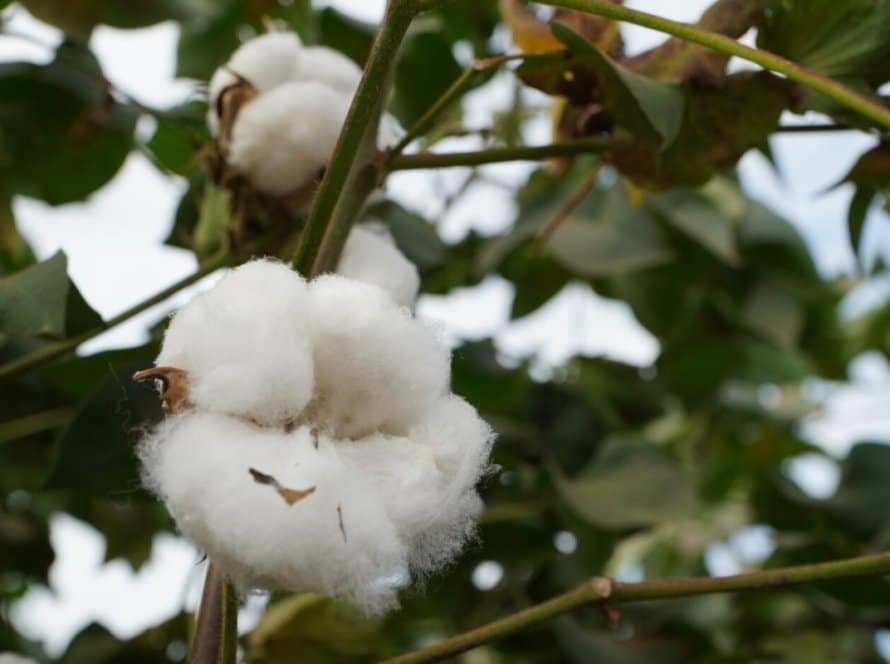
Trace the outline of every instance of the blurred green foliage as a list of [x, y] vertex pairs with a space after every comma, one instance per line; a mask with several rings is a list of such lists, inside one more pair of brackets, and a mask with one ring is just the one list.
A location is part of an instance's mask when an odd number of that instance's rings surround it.
[[[425, 292], [444, 295], [496, 273], [514, 285], [513, 319], [534, 313], [570, 283], [625, 303], [661, 346], [653, 366], [639, 367], [600, 357], [576, 357], [543, 376], [530, 358], [502, 358], [491, 340], [465, 342], [454, 351], [453, 384], [500, 432], [477, 543], [451, 568], [404, 594], [402, 610], [371, 623], [336, 602], [316, 596], [276, 596], [258, 626], [243, 639], [248, 662], [364, 662], [451, 634], [547, 598], [592, 576], [622, 570], [653, 578], [706, 573], [705, 550], [753, 523], [768, 527], [775, 547], [762, 566], [811, 562], [881, 550], [890, 543], [890, 447], [863, 441], [843, 460], [840, 487], [826, 500], [808, 497], [787, 477], [787, 463], [803, 453], [828, 456], [802, 436], [801, 421], [812, 410], [802, 386], [814, 378], [844, 381], [850, 360], [869, 350], [890, 357], [890, 304], [853, 321], [841, 317], [838, 307], [850, 284], [823, 278], [793, 225], [742, 192], [733, 169], [741, 154], [765, 146], [783, 111], [822, 108], [843, 123], [852, 119], [768, 72], [725, 74], [726, 59], [671, 41], [647, 54], [625, 59], [613, 26], [558, 11], [559, 26], [542, 38], [556, 52], [528, 56], [514, 78], [553, 96], [558, 140], [606, 133], [623, 139], [604, 172], [544, 241], [538, 237], [601, 162], [591, 157], [545, 163], [516, 193], [516, 215], [509, 227], [491, 238], [472, 233], [452, 245], [439, 239], [435, 223], [392, 201], [377, 202], [368, 212], [389, 225], [401, 249], [421, 268]], [[69, 33], [50, 64], [0, 63], [0, 363], [102, 325], [68, 277], [63, 253], [38, 263], [16, 228], [10, 201], [21, 194], [55, 205], [84, 199], [112, 179], [131, 150], [141, 149], [159, 168], [189, 181], [167, 241], [205, 256], [279, 229], [272, 252], [288, 253], [299, 221], [236, 182], [223, 190], [211, 159], [207, 168], [202, 100], [171, 109], [144, 110], [113, 89], [84, 43], [97, 23], [131, 29], [169, 19], [179, 21], [178, 75], [205, 80], [247, 33], [260, 31], [267, 17], [363, 62], [376, 29], [331, 9], [269, 0], [165, 2], [94, 0], [61, 3], [26, 0], [26, 9]], [[137, 570], [149, 557], [154, 534], [172, 529], [170, 517], [140, 489], [133, 444], [140, 431], [161, 416], [154, 393], [127, 378], [155, 356], [160, 328], [147, 346], [65, 359], [0, 384], [0, 648], [46, 657], [9, 624], [7, 609], [33, 585], [45, 584], [53, 555], [47, 519], [62, 510], [92, 524], [107, 537], [107, 558], [124, 558]], [[765, 595], [721, 596], [623, 607], [618, 618], [587, 609], [478, 650], [473, 662], [875, 662], [874, 630], [890, 624], [890, 587], [885, 580], [866, 580]], [[738, 13], [731, 1], [719, 0], [701, 25], [736, 37], [755, 25], [761, 45], [874, 94], [890, 79], [890, 0], [770, 0]], [[520, 4], [454, 1], [420, 20], [407, 38], [389, 107], [409, 126], [460, 75], [459, 50], [483, 58], [500, 54], [498, 32], [547, 29]], [[63, 663], [160, 662], [180, 654], [191, 626], [179, 615], [132, 640], [119, 640], [97, 624], [87, 627], [70, 645]], [[886, 141], [865, 154], [845, 179], [857, 187], [849, 218], [852, 245], [860, 250], [867, 209], [877, 200], [890, 200], [890, 163]], [[520, 95], [485, 136], [489, 145], [511, 144], [528, 110]], [[472, 572], [484, 561], [497, 561], [504, 574], [489, 591], [475, 587]], [[153, 137], [136, 141], [135, 121], [146, 114], [156, 119]], [[442, 136], [460, 125], [460, 109], [453, 109], [429, 135]], [[570, 532], [574, 548], [553, 543]]]

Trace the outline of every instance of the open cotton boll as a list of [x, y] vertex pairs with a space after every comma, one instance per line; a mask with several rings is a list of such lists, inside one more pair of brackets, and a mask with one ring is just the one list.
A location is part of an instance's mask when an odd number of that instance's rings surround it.
[[[201, 547], [220, 569], [242, 589], [271, 588], [302, 592], [316, 592], [347, 598], [369, 613], [376, 613], [395, 604], [396, 585], [407, 580], [407, 553], [377, 493], [367, 482], [362, 471], [340, 457], [339, 444], [322, 435], [318, 441], [307, 426], [288, 433], [258, 427], [227, 416], [189, 412], [163, 423], [140, 447], [146, 484], [165, 501], [181, 532]], [[288, 504], [273, 486], [256, 482], [249, 469], [272, 476], [282, 488], [312, 492], [293, 504]]]
[[36, 660], [16, 653], [6, 652], [0, 652], [0, 664], [37, 664]]
[[353, 227], [344, 246], [337, 269], [337, 273], [348, 278], [375, 285], [389, 293], [400, 306], [412, 307], [416, 299], [420, 284], [420, 278], [416, 266], [400, 252], [388, 230], [380, 224], [363, 224]]
[[299, 37], [293, 32], [269, 32], [247, 41], [234, 52], [227, 63], [216, 70], [211, 78], [208, 91], [209, 103], [207, 122], [212, 135], [218, 135], [220, 126], [217, 106], [220, 96], [225, 89], [242, 81], [247, 81], [260, 95], [295, 77], [300, 68], [301, 44]]
[[310, 328], [315, 366], [316, 393], [310, 411], [314, 422], [344, 438], [357, 438], [376, 432], [402, 436], [428, 406], [447, 390], [449, 379], [450, 351], [435, 329], [414, 319], [407, 310], [398, 306], [387, 293], [376, 287], [336, 275], [325, 275], [310, 282], [309, 288], [312, 311]]
[[312, 357], [305, 320], [309, 306], [307, 287], [301, 277], [284, 264], [257, 259], [231, 271], [209, 291], [198, 296], [178, 312], [170, 323], [156, 364], [186, 370], [189, 380], [189, 400], [198, 408], [246, 417], [264, 424], [278, 425], [295, 419], [310, 400], [314, 387]]
[[318, 176], [330, 157], [347, 113], [350, 100], [347, 95], [318, 82], [308, 81], [291, 81], [261, 95], [243, 106], [233, 127], [228, 158], [229, 164], [246, 176], [257, 190], [274, 195], [282, 195], [296, 191]]

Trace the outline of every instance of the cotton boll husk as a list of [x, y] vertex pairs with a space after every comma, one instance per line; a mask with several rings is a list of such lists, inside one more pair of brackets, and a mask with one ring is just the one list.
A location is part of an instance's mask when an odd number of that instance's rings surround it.
[[209, 291], [198, 296], [178, 312], [170, 323], [156, 364], [186, 370], [189, 378], [189, 400], [198, 408], [246, 417], [263, 424], [276, 425], [295, 419], [310, 400], [314, 388], [312, 355], [305, 321], [309, 307], [308, 287], [301, 277], [284, 264], [257, 259], [231, 271]]
[[308, 81], [291, 81], [257, 97], [242, 107], [234, 124], [229, 150], [228, 162], [237, 170], [246, 175], [257, 190], [274, 195], [282, 195], [298, 190], [319, 174], [331, 155], [347, 112], [350, 100], [347, 95], [318, 82]]
[[292, 32], [270, 32], [256, 37], [246, 42], [234, 52], [227, 63], [215, 71], [209, 83], [208, 95], [209, 99], [209, 109], [207, 115], [207, 123], [212, 135], [216, 136], [219, 132], [219, 120], [216, 107], [220, 94], [228, 87], [234, 85], [243, 79], [249, 83], [261, 94], [295, 77], [300, 68], [301, 44], [299, 37]]
[[320, 82], [338, 90], [346, 93], [351, 97], [355, 92], [362, 74], [361, 68], [352, 60], [336, 50], [323, 46], [307, 46], [302, 49], [299, 67], [294, 80], [310, 80]]
[[[166, 503], [181, 532], [203, 549], [214, 563], [242, 589], [271, 588], [320, 593], [347, 598], [369, 613], [376, 613], [395, 604], [395, 584], [407, 574], [406, 552], [376, 492], [370, 487], [361, 471], [341, 457], [338, 444], [322, 434], [316, 448], [310, 427], [300, 427], [289, 433], [260, 427], [226, 416], [189, 412], [166, 421], [140, 447], [146, 484]], [[249, 472], [250, 468], [272, 476], [284, 487], [302, 491], [314, 486], [315, 492], [289, 506], [271, 485], [257, 483]]]
[[388, 230], [382, 225], [369, 223], [353, 227], [344, 246], [336, 272], [345, 277], [377, 286], [390, 294], [400, 306], [412, 307], [416, 299], [420, 284], [420, 278], [416, 266], [400, 252]]
[[310, 327], [315, 365], [316, 394], [310, 409], [312, 420], [343, 438], [357, 438], [376, 432], [402, 436], [425, 409], [447, 390], [449, 379], [450, 351], [435, 329], [414, 319], [407, 309], [399, 307], [386, 292], [376, 287], [336, 275], [325, 275], [310, 282], [309, 288], [312, 311]]

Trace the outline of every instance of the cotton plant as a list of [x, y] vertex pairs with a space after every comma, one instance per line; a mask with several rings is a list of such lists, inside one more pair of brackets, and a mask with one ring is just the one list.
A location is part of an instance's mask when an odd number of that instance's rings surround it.
[[[197, 544], [239, 590], [268, 589], [321, 593], [349, 600], [370, 615], [395, 606], [397, 593], [413, 577], [425, 577], [451, 562], [472, 536], [482, 504], [475, 486], [487, 471], [493, 433], [471, 405], [450, 391], [450, 350], [439, 330], [412, 315], [420, 281], [416, 267], [402, 254], [384, 226], [367, 222], [351, 229], [335, 272], [306, 281], [286, 264], [264, 258], [241, 265], [179, 311], [170, 322], [155, 367], [136, 376], [161, 380], [166, 418], [139, 445], [145, 485], [166, 503], [181, 533]], [[231, 165], [266, 195], [286, 195], [314, 181], [329, 159], [360, 76], [358, 68], [341, 54], [323, 47], [304, 47], [293, 33], [269, 33], [242, 45], [210, 81], [208, 124]], [[391, 119], [382, 123], [381, 142], [394, 138]]]
[[[296, 34], [289, 32], [270, 32], [248, 41], [233, 53], [229, 60], [214, 73], [209, 85], [208, 127], [219, 144], [226, 162], [234, 171], [243, 175], [257, 191], [274, 196], [294, 194], [313, 184], [323, 170], [333, 150], [361, 76], [361, 71], [353, 61], [335, 50], [322, 46], [304, 46]], [[384, 148], [398, 142], [403, 130], [392, 116], [384, 114], [377, 135], [378, 147]]]

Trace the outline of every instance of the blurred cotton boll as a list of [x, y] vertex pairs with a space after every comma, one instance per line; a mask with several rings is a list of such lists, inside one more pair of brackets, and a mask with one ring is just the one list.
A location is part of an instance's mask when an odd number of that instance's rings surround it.
[[302, 49], [299, 68], [295, 76], [296, 80], [310, 80], [320, 82], [350, 95], [350, 98], [354, 93], [361, 78], [362, 70], [350, 59], [336, 50], [323, 46], [307, 46]]
[[336, 273], [354, 280], [372, 284], [389, 293], [400, 306], [412, 307], [419, 291], [420, 279], [416, 266], [400, 252], [387, 228], [380, 224], [369, 223], [356, 226], [352, 229], [343, 249]]
[[16, 653], [3, 652], [5, 653], [0, 653], [0, 664], [37, 664], [36, 660]]
[[349, 107], [350, 97], [335, 89], [314, 81], [292, 81], [254, 99], [242, 108], [233, 127], [228, 159], [231, 166], [245, 175], [257, 190], [274, 195], [284, 195], [296, 191], [320, 175], [334, 148]]
[[[426, 576], [453, 559], [473, 533], [482, 505], [475, 486], [486, 471], [493, 432], [472, 407], [449, 391], [450, 352], [437, 330], [417, 320], [384, 288], [340, 275], [323, 276], [307, 283], [283, 264], [256, 260], [232, 271], [208, 292], [197, 297], [173, 317], [158, 362], [185, 373], [187, 396], [139, 446], [145, 485], [165, 502], [180, 531], [198, 545], [244, 592], [255, 588], [324, 593], [349, 599], [369, 615], [396, 605], [396, 592], [413, 574]], [[355, 271], [401, 288], [401, 299], [410, 304], [416, 292], [416, 272], [381, 229], [359, 228], [353, 246]]]
[[221, 95], [225, 89], [240, 82], [246, 82], [258, 93], [266, 92], [288, 81], [295, 79], [300, 69], [301, 43], [299, 38], [295, 33], [285, 32], [270, 32], [248, 41], [235, 51], [225, 65], [217, 69], [210, 81], [208, 93], [209, 98], [208, 125], [213, 135], [217, 135], [219, 130], [219, 118], [217, 112], [217, 105]]

